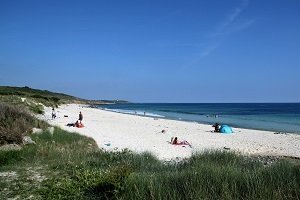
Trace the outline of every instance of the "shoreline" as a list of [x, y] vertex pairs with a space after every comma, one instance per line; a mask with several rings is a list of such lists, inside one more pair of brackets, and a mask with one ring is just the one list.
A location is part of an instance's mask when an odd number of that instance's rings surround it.
[[[96, 142], [99, 148], [109, 151], [119, 151], [127, 149], [137, 153], [149, 152], [156, 156], [159, 160], [174, 160], [188, 158], [195, 153], [210, 150], [225, 150], [234, 151], [245, 155], [278, 156], [300, 158], [300, 135], [292, 133], [279, 134], [275, 134], [271, 131], [258, 130], [238, 128], [233, 128], [234, 134], [225, 134], [210, 132], [214, 129], [211, 125], [185, 121], [126, 114], [104, 110], [96, 108], [92, 108], [87, 105], [71, 104], [63, 105], [56, 109], [58, 118], [51, 120], [51, 108], [45, 107], [45, 114], [39, 118], [46, 120], [52, 125], [57, 126], [70, 132], [75, 132], [93, 138]], [[84, 128], [67, 127], [66, 124], [75, 122], [78, 118], [79, 111], [82, 111], [84, 117], [83, 120]], [[192, 144], [192, 148], [186, 146], [174, 145], [170, 145], [171, 137], [178, 137], [179, 140], [186, 140]], [[161, 132], [165, 129], [165, 133]]]
[[[98, 109], [100, 109], [104, 111], [116, 113], [129, 115], [136, 116], [144, 117], [153, 119], [154, 118], [170, 120], [188, 122], [193, 123], [197, 123], [201, 125], [209, 125], [211, 126], [212, 124], [208, 122], [203, 121], [199, 121], [184, 119], [179, 118], [177, 119], [169, 117], [163, 116], [164, 117], [145, 115], [147, 116], [145, 116], [141, 114], [131, 114], [133, 113], [120, 112], [112, 110], [106, 110], [105, 108], [93, 107], [88, 106], [88, 107]], [[283, 131], [273, 130], [254, 128], [241, 127], [239, 126], [233, 125], [229, 123], [227, 125], [234, 128], [245, 129], [249, 130], [264, 131], [272, 132], [275, 134], [293, 134], [300, 135], [300, 132], [293, 132]]]
[[[213, 124], [215, 123], [226, 124], [233, 127], [239, 128], [278, 132], [285, 133], [300, 134], [300, 127], [297, 121], [299, 116], [295, 113], [295, 116], [289, 116], [289, 111], [282, 110], [283, 115], [274, 114], [270, 111], [263, 113], [249, 114], [248, 108], [253, 110], [253, 106], [247, 107], [245, 103], [241, 103], [242, 106], [237, 106], [240, 110], [247, 109], [239, 113], [231, 114], [229, 107], [221, 107], [222, 103], [208, 105], [209, 110], [204, 106], [203, 108], [204, 103], [198, 103], [193, 106], [193, 104], [183, 103], [178, 104], [179, 108], [177, 109], [171, 106], [173, 104], [163, 103], [145, 103], [146, 104], [133, 103], [131, 106], [125, 106], [121, 105], [111, 106], [99, 105], [98, 108], [113, 112], [129, 114], [133, 115], [137, 114], [141, 116], [146, 112], [149, 117], [156, 117], [181, 121], [197, 122], [201, 124]], [[263, 106], [269, 107], [269, 109], [276, 109], [268, 103], [264, 103]], [[193, 111], [190, 109], [196, 109]], [[248, 113], [244, 115], [244, 112]], [[212, 113], [218, 113], [216, 114], [210, 114]], [[288, 110], [288, 106], [286, 106]]]

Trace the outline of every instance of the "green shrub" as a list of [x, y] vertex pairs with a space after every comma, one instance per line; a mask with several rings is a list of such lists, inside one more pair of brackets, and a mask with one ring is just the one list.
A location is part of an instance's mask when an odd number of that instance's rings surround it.
[[44, 114], [44, 110], [42, 105], [38, 104], [33, 105], [29, 106], [30, 110], [34, 113], [39, 114]]
[[0, 166], [5, 165], [7, 165], [18, 161], [21, 160], [22, 152], [19, 150], [11, 150], [9, 151], [0, 151]]
[[22, 136], [28, 133], [32, 130], [33, 127], [45, 127], [46, 125], [47, 124], [36, 119], [24, 109], [20, 107], [10, 105], [3, 103], [0, 102], [0, 144], [15, 143], [20, 144], [22, 141]]

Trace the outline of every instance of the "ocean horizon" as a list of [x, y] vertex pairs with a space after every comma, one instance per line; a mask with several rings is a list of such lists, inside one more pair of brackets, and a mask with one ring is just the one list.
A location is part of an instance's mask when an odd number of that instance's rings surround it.
[[206, 124], [212, 124], [217, 123], [222, 124], [226, 124], [233, 127], [253, 129], [300, 134], [300, 103], [128, 103], [122, 104], [99, 105], [98, 108], [114, 112], [158, 118], [164, 118], [176, 120], [191, 121]]

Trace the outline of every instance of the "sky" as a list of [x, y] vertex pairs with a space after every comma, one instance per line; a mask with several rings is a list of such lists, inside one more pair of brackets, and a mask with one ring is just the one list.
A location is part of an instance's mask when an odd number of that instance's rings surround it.
[[113, 0], [109, 1], [103, 0], [0, 0], [0, 85], [17, 86], [60, 92], [87, 99], [120, 99], [134, 102], [173, 103], [177, 102], [196, 103], [209, 102], [214, 103], [225, 102], [300, 102], [300, 0], [134, 0]]

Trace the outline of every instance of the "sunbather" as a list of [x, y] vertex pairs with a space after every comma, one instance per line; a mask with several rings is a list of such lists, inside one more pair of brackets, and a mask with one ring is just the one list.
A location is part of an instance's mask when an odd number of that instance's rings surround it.
[[187, 145], [191, 147], [193, 146], [188, 142], [186, 140], [180, 141], [179, 142], [177, 137], [175, 137], [171, 142], [171, 144], [176, 145]]

